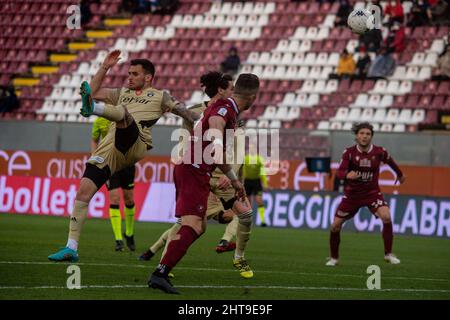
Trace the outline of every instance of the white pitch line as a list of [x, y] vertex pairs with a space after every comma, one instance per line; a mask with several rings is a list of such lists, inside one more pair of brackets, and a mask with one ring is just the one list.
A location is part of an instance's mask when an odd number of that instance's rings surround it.
[[[363, 275], [332, 273], [319, 273], [297, 272], [281, 271], [259, 270], [254, 270], [255, 272], [262, 273], [292, 274], [295, 275], [318, 276], [350, 277], [361, 278], [365, 278], [368, 276]], [[97, 263], [73, 263], [77, 265], [94, 266], [101, 266], [122, 267], [131, 268], [129, 267], [142, 268], [151, 268], [151, 265], [133, 264], [128, 265], [126, 264], [119, 264]], [[386, 279], [407, 280], [430, 281], [446, 282], [450, 282], [450, 279], [434, 278], [424, 278], [408, 277], [386, 276], [382, 277]], [[47, 265], [52, 265], [57, 266], [66, 264], [70, 264], [67, 262], [62, 263], [48, 262], [18, 261], [0, 261], [0, 264], [14, 264]], [[208, 268], [186, 267], [177, 267], [177, 269], [182, 270], [201, 271], [224, 272], [231, 272], [235, 273], [237, 270], [229, 269]]]
[[[364, 288], [338, 287], [317, 287], [295, 286], [235, 286], [219, 285], [215, 286], [211, 285], [177, 285], [176, 288], [205, 289], [271, 289], [315, 291], [347, 291], [382, 292], [411, 292], [446, 293], [450, 293], [450, 290], [438, 289], [416, 289], [394, 288], [380, 289], [372, 290]], [[112, 289], [135, 288], [149, 288], [145, 285], [87, 285], [85, 286], [81, 286], [80, 289]], [[32, 287], [22, 286], [0, 286], [0, 290], [27, 289], [68, 289], [67, 287], [61, 286], [36, 286]]]

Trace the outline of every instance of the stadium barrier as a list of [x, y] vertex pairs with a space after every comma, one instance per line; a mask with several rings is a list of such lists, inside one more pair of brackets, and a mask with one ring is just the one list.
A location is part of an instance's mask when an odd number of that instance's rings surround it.
[[[11, 151], [0, 150], [0, 175], [30, 176], [60, 178], [79, 179], [83, 176], [84, 164], [90, 155], [86, 153], [68, 153], [25, 151], [21, 150]], [[387, 165], [381, 167], [379, 184], [383, 193], [408, 195], [445, 197], [450, 198], [450, 190], [448, 183], [450, 176], [450, 167], [415, 166], [411, 165], [399, 165], [407, 177], [407, 181], [404, 185], [395, 184], [396, 177], [393, 171]], [[332, 162], [332, 174], [314, 173], [309, 173], [304, 162], [288, 160], [284, 160], [279, 163], [279, 170], [277, 174], [268, 176], [269, 185], [274, 189], [309, 191], [317, 191], [321, 190], [332, 191], [335, 171], [338, 166], [337, 162]], [[163, 182], [172, 183], [173, 171], [174, 166], [168, 156], [158, 156], [152, 155], [145, 158], [137, 164], [135, 183]]]
[[[75, 179], [17, 176], [0, 176], [0, 212], [23, 214], [66, 216], [70, 214], [74, 202], [79, 180]], [[322, 192], [273, 190], [263, 194], [266, 210], [266, 223], [270, 226], [282, 228], [329, 229], [336, 209], [342, 196], [333, 192]], [[425, 236], [432, 236], [450, 238], [450, 198], [424, 197], [396, 195], [387, 195], [386, 199], [390, 205], [395, 233]], [[136, 220], [140, 221], [161, 222], [174, 222], [175, 200], [175, 189], [173, 183], [140, 183], [135, 184]], [[376, 232], [381, 230], [382, 222], [369, 213], [366, 209], [362, 209], [359, 215], [345, 224], [345, 228], [360, 232]], [[89, 206], [89, 217], [109, 219], [109, 200], [106, 188], [102, 187], [92, 200]], [[259, 215], [254, 215], [256, 224], [260, 224]]]

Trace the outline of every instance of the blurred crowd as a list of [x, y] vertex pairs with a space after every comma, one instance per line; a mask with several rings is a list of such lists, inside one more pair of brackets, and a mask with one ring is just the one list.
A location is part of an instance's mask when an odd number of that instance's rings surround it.
[[[393, 74], [396, 66], [396, 62], [393, 53], [399, 54], [405, 51], [407, 39], [405, 31], [405, 27], [409, 27], [413, 29], [417, 27], [427, 26], [450, 25], [450, 0], [414, 0], [408, 14], [404, 14], [404, 7], [401, 0], [392, 0], [387, 3], [382, 13], [381, 29], [375, 28], [359, 36], [359, 46], [355, 49], [358, 53], [358, 58], [356, 62], [352, 54], [345, 50], [341, 54], [336, 73], [331, 77], [374, 78], [385, 78]], [[445, 80], [450, 80], [450, 62], [449, 37], [447, 37], [443, 51], [439, 55], [437, 63], [437, 75], [433, 76], [434, 79]], [[336, 16], [336, 26], [343, 26], [347, 24], [347, 18], [349, 14], [353, 9], [354, 1], [344, 0], [340, 0], [340, 6]], [[372, 4], [377, 5], [381, 8], [380, 1], [373, 1]], [[372, 60], [371, 55], [375, 56]]]

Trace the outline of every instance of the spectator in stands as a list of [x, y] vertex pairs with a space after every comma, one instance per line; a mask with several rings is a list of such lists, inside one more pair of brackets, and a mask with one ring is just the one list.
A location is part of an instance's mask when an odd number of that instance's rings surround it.
[[0, 113], [9, 112], [19, 107], [19, 101], [16, 94], [15, 93], [14, 87], [10, 85], [11, 86], [0, 86]]
[[92, 13], [90, 9], [90, 6], [92, 2], [91, 0], [81, 0], [80, 3], [81, 24], [81, 26], [84, 26], [89, 23], [92, 18]]
[[400, 0], [391, 0], [387, 5], [384, 10], [384, 13], [387, 20], [388, 18], [388, 26], [392, 26], [394, 22], [403, 23], [404, 21], [404, 16], [403, 5], [402, 5]]
[[367, 76], [370, 78], [383, 79], [393, 74], [395, 70], [396, 63], [391, 54], [386, 47], [382, 47], [378, 56], [375, 58], [370, 67]]
[[134, 12], [137, 6], [137, 0], [122, 0], [121, 7], [121, 11], [122, 11], [130, 13]]
[[439, 56], [437, 63], [438, 70], [440, 74], [439, 75], [438, 77], [433, 77], [433, 79], [438, 80], [450, 80], [450, 46], [447, 44], [445, 52]]
[[336, 15], [335, 24], [335, 26], [346, 26], [347, 24], [347, 20], [348, 16], [352, 10], [352, 7], [348, 0], [340, 0], [339, 3], [340, 5]]
[[340, 57], [339, 60], [337, 67], [336, 73], [339, 78], [346, 78], [353, 75], [354, 74], [356, 69], [356, 65], [352, 55], [346, 50], [348, 49], [344, 49], [343, 52]]
[[231, 75], [235, 75], [238, 71], [239, 68], [241, 64], [239, 54], [238, 56], [237, 48], [235, 47], [231, 47], [229, 51], [229, 54], [221, 64], [221, 72], [226, 73]]
[[406, 46], [405, 40], [406, 38], [405, 32], [405, 28], [398, 22], [394, 22], [393, 26], [390, 28], [389, 33], [386, 39], [386, 46], [388, 47], [388, 51], [391, 53], [399, 53], [404, 51]]
[[173, 14], [177, 8], [179, 4], [179, 0], [149, 0], [150, 4], [151, 12], [155, 14]]
[[431, 11], [428, 2], [425, 0], [413, 0], [413, 5], [410, 12], [407, 25], [411, 27], [423, 26], [429, 24], [432, 17], [431, 15]]
[[371, 30], [359, 36], [359, 42], [364, 45], [365, 48], [370, 52], [378, 52], [380, 48], [383, 39], [381, 30], [376, 28]]
[[450, 1], [439, 0], [435, 5], [431, 7], [432, 22], [433, 24], [442, 25], [446, 25], [450, 24], [450, 11], [449, 7], [450, 5]]
[[360, 53], [358, 60], [356, 64], [356, 77], [360, 79], [364, 79], [366, 78], [369, 67], [370, 67], [371, 59], [367, 51], [364, 47], [360, 47], [359, 51]]

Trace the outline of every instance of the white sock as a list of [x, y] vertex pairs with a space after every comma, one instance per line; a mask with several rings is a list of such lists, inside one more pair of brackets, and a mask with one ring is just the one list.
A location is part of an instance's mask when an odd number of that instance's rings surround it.
[[105, 109], [105, 105], [102, 103], [96, 103], [94, 102], [93, 114], [96, 115], [100, 116], [103, 115]]
[[77, 251], [78, 246], [78, 242], [76, 240], [72, 239], [69, 238], [67, 242], [66, 248], [67, 247], [73, 250]]

